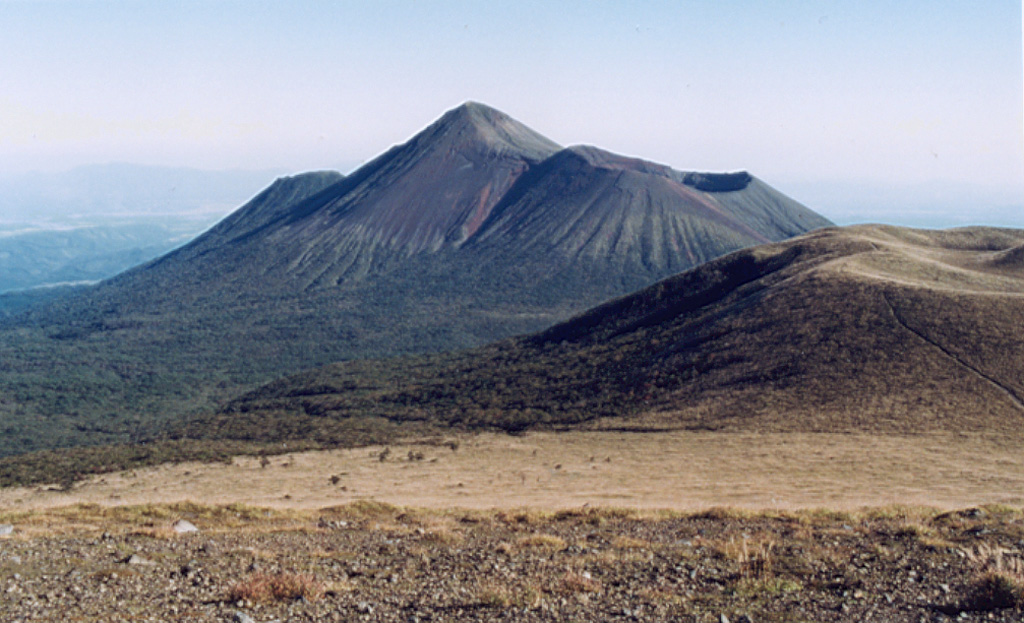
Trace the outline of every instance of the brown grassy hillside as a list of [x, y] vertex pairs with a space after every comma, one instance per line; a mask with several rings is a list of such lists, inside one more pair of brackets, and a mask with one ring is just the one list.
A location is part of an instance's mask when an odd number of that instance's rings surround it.
[[864, 432], [868, 433], [979, 432], [1019, 438], [1024, 427], [1024, 231], [980, 228], [933, 232], [876, 226], [825, 229], [788, 241], [740, 251], [663, 281], [636, 294], [609, 302], [545, 332], [454, 354], [336, 364], [280, 380], [164, 432], [149, 445], [31, 456], [0, 462], [0, 475], [9, 482], [31, 480], [57, 463], [74, 472], [183, 458], [381, 443], [451, 430], [504, 430], [592, 428], [723, 430], [758, 432]]
[[1024, 231], [980, 228], [935, 232], [865, 226], [820, 231], [786, 242], [741, 251], [602, 306], [541, 334], [459, 354], [427, 359], [335, 365], [277, 382], [236, 401], [218, 416], [196, 422], [188, 432], [250, 430], [245, 422], [307, 419], [313, 429], [376, 418], [387, 421], [498, 427], [511, 430], [544, 425], [572, 425], [628, 415], [684, 428], [823, 431], [1020, 430], [1024, 420], [1024, 265], [1021, 258]]

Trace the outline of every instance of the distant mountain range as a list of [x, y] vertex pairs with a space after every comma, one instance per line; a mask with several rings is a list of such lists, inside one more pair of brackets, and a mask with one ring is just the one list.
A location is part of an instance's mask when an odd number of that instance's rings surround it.
[[740, 248], [780, 240], [828, 225], [829, 221], [744, 172], [722, 174], [685, 172], [589, 147], [562, 148], [499, 111], [471, 102], [452, 110], [404, 144], [395, 146], [347, 177], [328, 171], [282, 178], [191, 243], [85, 291], [1, 322], [0, 417], [6, 432], [0, 440], [0, 455], [47, 447], [129, 440], [281, 375], [340, 360], [459, 349], [541, 329], [599, 303]]
[[[114, 222], [69, 226], [28, 228], [0, 233], [0, 294], [10, 291], [98, 282], [163, 254], [187, 242], [216, 221], [212, 216], [190, 218], [180, 217], [135, 217]], [[5, 297], [0, 297], [0, 314], [5, 307]]]
[[[64, 172], [27, 174], [0, 179], [0, 293], [84, 282], [97, 282], [159, 256], [191, 240], [245, 200], [279, 171], [204, 171], [192, 169], [119, 164], [83, 166]], [[24, 302], [49, 298], [50, 293], [19, 292], [15, 295], [0, 296], [0, 315], [11, 313]]]

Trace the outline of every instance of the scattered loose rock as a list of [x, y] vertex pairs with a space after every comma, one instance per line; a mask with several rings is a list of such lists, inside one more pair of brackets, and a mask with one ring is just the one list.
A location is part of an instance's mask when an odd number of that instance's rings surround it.
[[[187, 621], [197, 623], [347, 622], [385, 623], [479, 621], [522, 623], [605, 620], [614, 621], [747, 623], [773, 621], [911, 623], [956, 620], [1014, 623], [1024, 620], [1024, 606], [961, 614], [986, 551], [1009, 565], [1024, 558], [1017, 545], [1024, 534], [1024, 514], [1019, 512], [913, 520], [914, 530], [901, 517], [737, 516], [714, 512], [691, 516], [647, 517], [589, 509], [547, 515], [515, 512], [428, 514], [368, 505], [282, 523], [280, 518], [238, 520], [237, 529], [212, 529], [202, 538], [165, 538], [116, 524], [5, 540], [0, 548], [0, 621]], [[975, 529], [981, 525], [989, 531], [980, 538]], [[537, 545], [557, 541], [559, 548]]]
[[172, 527], [175, 532], [179, 534], [195, 532], [198, 532], [199, 530], [195, 525], [188, 521], [183, 519], [180, 519], [174, 523]]
[[137, 554], [133, 554], [126, 559], [125, 563], [131, 565], [154, 565], [155, 563]]

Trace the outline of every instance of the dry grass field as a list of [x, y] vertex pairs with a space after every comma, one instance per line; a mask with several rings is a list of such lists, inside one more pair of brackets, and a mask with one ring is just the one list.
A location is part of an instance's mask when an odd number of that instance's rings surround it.
[[758, 510], [823, 508], [842, 510], [898, 504], [951, 509], [983, 504], [1024, 505], [1024, 459], [1019, 438], [943, 433], [909, 436], [841, 434], [662, 431], [645, 433], [590, 431], [511, 435], [489, 433], [434, 440], [431, 444], [382, 446], [259, 457], [237, 457], [230, 463], [168, 465], [94, 477], [66, 491], [46, 486], [0, 489], [0, 508], [10, 510], [36, 509], [82, 503], [129, 505], [190, 501], [206, 504], [246, 504], [264, 507], [315, 509], [364, 499], [420, 508], [513, 508], [560, 509], [587, 506], [697, 511], [715, 506]]

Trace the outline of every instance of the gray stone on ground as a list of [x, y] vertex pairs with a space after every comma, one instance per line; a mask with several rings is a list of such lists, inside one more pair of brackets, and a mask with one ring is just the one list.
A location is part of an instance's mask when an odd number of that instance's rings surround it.
[[0, 524], [0, 536], [4, 536], [9, 535], [13, 533], [14, 526], [10, 524]]
[[245, 613], [239, 611], [235, 611], [231, 620], [235, 623], [255, 623], [255, 621], [252, 617]]
[[133, 565], [151, 565], [155, 564], [155, 563], [136, 554], [132, 554], [126, 561], [126, 564]]
[[197, 527], [189, 521], [181, 519], [174, 523], [172, 527], [175, 532], [180, 534], [184, 533], [197, 532], [199, 531]]

